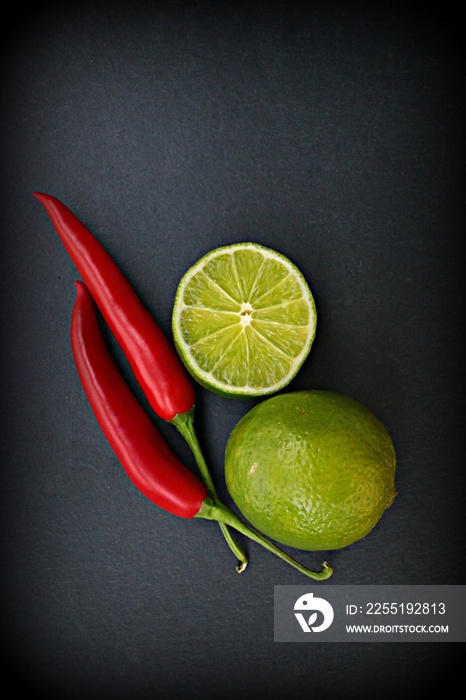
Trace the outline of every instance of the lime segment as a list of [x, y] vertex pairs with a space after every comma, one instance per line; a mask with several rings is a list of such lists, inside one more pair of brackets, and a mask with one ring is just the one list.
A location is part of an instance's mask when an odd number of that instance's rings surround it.
[[241, 243], [215, 249], [203, 257], [188, 270], [181, 280], [176, 295], [172, 320], [174, 339], [181, 358], [193, 376], [204, 386], [218, 393], [229, 396], [259, 396], [275, 392], [284, 387], [291, 381], [309, 353], [315, 335], [316, 311], [313, 296], [302, 274], [292, 262], [278, 252], [255, 243]]

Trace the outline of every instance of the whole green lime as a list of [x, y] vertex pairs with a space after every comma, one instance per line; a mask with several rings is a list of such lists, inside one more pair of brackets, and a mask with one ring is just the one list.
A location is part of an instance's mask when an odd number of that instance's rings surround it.
[[390, 435], [380, 421], [361, 404], [343, 395], [325, 391], [312, 390], [277, 395], [258, 404], [242, 418], [233, 430], [226, 446], [225, 461], [225, 476], [229, 493], [244, 516], [261, 532], [282, 544], [305, 550], [330, 550], [345, 547], [366, 536], [375, 526], [396, 495], [395, 482], [396, 455]]

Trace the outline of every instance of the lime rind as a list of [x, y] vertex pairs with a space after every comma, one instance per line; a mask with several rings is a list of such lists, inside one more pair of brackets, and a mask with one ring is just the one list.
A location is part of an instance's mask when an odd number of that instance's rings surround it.
[[396, 496], [396, 455], [393, 442], [387, 430], [377, 417], [360, 403], [346, 396], [322, 390], [309, 390], [281, 394], [260, 402], [241, 418], [231, 433], [225, 449], [225, 480], [229, 493], [242, 515], [257, 529], [280, 544], [308, 551], [341, 549], [365, 537], [377, 524]]
[[315, 336], [316, 310], [314, 299], [305, 278], [296, 266], [282, 254], [256, 243], [238, 243], [213, 250], [202, 257], [186, 272], [179, 284], [175, 299], [172, 324], [175, 345], [187, 369], [201, 385], [224, 396], [241, 397], [263, 396], [274, 393], [288, 385], [297, 373], [309, 353]]

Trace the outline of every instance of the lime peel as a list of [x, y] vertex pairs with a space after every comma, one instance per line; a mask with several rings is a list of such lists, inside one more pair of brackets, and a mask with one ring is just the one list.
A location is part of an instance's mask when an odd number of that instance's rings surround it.
[[332, 392], [309, 390], [275, 396], [259, 403], [242, 418], [231, 433], [225, 450], [225, 479], [230, 495], [243, 516], [257, 529], [280, 544], [304, 550], [315, 551], [339, 549], [350, 545], [366, 536], [376, 525], [396, 496], [395, 480], [396, 456], [392, 440], [383, 424], [365, 407], [348, 397]]

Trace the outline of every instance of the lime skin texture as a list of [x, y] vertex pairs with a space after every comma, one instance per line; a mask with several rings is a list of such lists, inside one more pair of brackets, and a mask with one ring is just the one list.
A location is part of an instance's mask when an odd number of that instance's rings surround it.
[[230, 495], [243, 515], [258, 530], [283, 545], [311, 551], [341, 549], [365, 537], [375, 526], [396, 496], [395, 482], [396, 454], [390, 435], [380, 421], [363, 405], [341, 394], [317, 390], [310, 390], [277, 395], [260, 402], [242, 418], [231, 433], [225, 450], [225, 478]]

